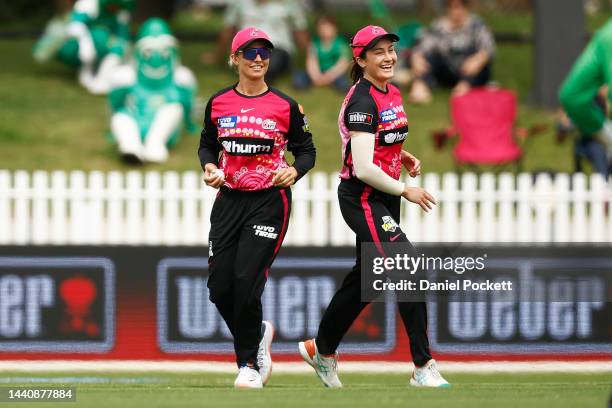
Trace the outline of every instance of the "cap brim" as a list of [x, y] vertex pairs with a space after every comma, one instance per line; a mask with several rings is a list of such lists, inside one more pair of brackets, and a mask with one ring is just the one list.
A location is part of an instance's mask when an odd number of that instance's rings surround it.
[[255, 38], [253, 39], [248, 41], [242, 45], [236, 50], [239, 51], [243, 50], [247, 48], [252, 44], [257, 41], [261, 41], [265, 43], [268, 48], [273, 49], [274, 47], [271, 41], [267, 39], [263, 38]]
[[393, 33], [388, 33], [378, 36], [373, 39], [364, 47], [364, 51], [366, 51], [372, 48], [382, 39], [388, 39], [394, 42], [398, 42], [400, 40], [399, 36]]

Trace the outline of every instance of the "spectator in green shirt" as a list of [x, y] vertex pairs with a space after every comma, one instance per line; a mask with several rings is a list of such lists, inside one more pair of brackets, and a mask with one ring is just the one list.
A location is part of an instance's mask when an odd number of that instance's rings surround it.
[[317, 87], [332, 86], [340, 91], [345, 92], [350, 86], [346, 73], [348, 69], [350, 61], [350, 49], [348, 43], [338, 33], [338, 28], [334, 19], [329, 16], [320, 16], [317, 20], [316, 26], [317, 34], [314, 38], [308, 50], [306, 58], [306, 71], [299, 72], [294, 75], [293, 82], [295, 88], [300, 89], [306, 89], [314, 85]]

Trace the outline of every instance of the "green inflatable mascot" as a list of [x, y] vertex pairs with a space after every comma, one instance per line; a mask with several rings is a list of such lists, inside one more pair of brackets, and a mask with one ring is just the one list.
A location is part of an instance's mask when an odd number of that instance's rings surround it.
[[48, 24], [42, 36], [35, 45], [33, 53], [35, 60], [42, 63], [53, 59], [57, 59], [69, 65], [79, 69], [79, 82], [93, 94], [105, 94], [109, 91], [110, 79], [115, 69], [122, 63], [128, 51], [130, 40], [129, 24], [131, 13], [135, 7], [135, 0], [77, 0], [72, 11], [66, 16], [55, 18]]
[[168, 148], [177, 143], [183, 126], [186, 125], [188, 131], [192, 132], [197, 128], [192, 121], [193, 102], [197, 86], [195, 77], [191, 71], [180, 64], [177, 40], [173, 37], [167, 24], [162, 19], [154, 18], [146, 21], [139, 31], [135, 45], [135, 65], [123, 66], [116, 70], [111, 82], [111, 89], [109, 99], [112, 111], [111, 131], [124, 161], [132, 163], [150, 162], [157, 163], [164, 162], [168, 156]]

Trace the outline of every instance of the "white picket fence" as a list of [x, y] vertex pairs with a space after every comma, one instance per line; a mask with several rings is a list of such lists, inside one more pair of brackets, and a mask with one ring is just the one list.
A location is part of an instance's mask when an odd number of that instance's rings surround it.
[[[199, 172], [151, 172], [51, 172], [0, 171], [0, 244], [62, 244], [207, 245], [210, 212], [217, 191], [203, 185]], [[545, 174], [534, 177], [529, 174], [476, 175], [447, 173], [442, 175], [428, 174], [419, 179], [409, 180], [411, 185], [422, 185], [441, 202], [431, 213], [425, 213], [417, 206], [404, 203], [400, 223], [413, 242], [612, 242], [612, 186], [599, 176], [557, 174], [554, 179]], [[285, 245], [341, 246], [354, 244], [354, 235], [344, 223], [337, 201], [336, 190], [339, 180], [336, 175], [314, 173], [307, 176], [293, 187], [293, 208]]]

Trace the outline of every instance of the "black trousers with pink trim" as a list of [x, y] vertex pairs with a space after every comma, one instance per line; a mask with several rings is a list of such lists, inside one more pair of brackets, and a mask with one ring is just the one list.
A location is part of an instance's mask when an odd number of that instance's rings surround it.
[[237, 363], [239, 367], [248, 364], [258, 368], [256, 356], [262, 333], [262, 305], [261, 300], [270, 267], [280, 248], [286, 232], [291, 206], [291, 190], [274, 188], [253, 192], [245, 192], [222, 188], [215, 201], [211, 214], [211, 228], [209, 236], [209, 270], [210, 274], [207, 285], [209, 289], [210, 300], [215, 304], [233, 336]]
[[[342, 215], [349, 226], [356, 234], [356, 261], [355, 265], [333, 297], [321, 321], [316, 339], [318, 351], [323, 354], [334, 354], [342, 339], [360, 313], [370, 303], [361, 301], [361, 242], [406, 242], [407, 251], [413, 252], [413, 248], [405, 234], [399, 227], [385, 231], [383, 217], [391, 217], [399, 224], [401, 198], [381, 192], [356, 179], [342, 180], [337, 191]], [[431, 357], [427, 332], [427, 311], [425, 302], [397, 302], [400, 315], [410, 340], [410, 346], [413, 362], [418, 366], [424, 365]]]

